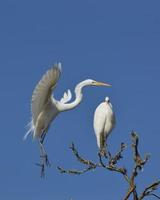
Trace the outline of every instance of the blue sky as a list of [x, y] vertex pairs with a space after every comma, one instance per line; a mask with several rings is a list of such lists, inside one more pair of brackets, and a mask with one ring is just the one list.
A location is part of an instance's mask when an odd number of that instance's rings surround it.
[[[160, 108], [159, 104], [160, 100], [159, 88], [160, 84], [160, 4], [158, 0], [153, 1], [145, 0], [140, 1], [96, 0], [67, 0], [25, 1], [21, 0], [9, 1], [0, 1], [0, 74], [1, 108], [1, 129], [0, 152], [1, 157], [0, 172], [0, 198], [4, 200], [33, 200], [37, 199], [58, 200], [80, 200], [90, 199], [94, 200], [117, 199], [122, 199], [127, 187], [120, 175], [100, 169], [80, 176], [60, 175], [56, 169], [57, 164], [69, 168], [81, 168], [68, 149], [68, 145], [73, 141], [83, 155], [97, 161], [97, 148], [93, 128], [93, 114], [97, 105], [104, 100], [105, 96], [109, 96], [113, 104], [117, 120], [117, 124], [109, 141], [110, 149], [115, 152], [122, 141], [128, 143], [128, 149], [125, 154], [124, 162], [128, 168], [132, 166], [130, 143], [130, 131], [134, 128], [139, 134], [142, 153], [151, 152], [151, 159], [137, 181], [141, 190], [148, 184], [159, 177], [160, 149], [159, 145], [160, 133], [159, 118]], [[25, 127], [30, 119], [30, 101], [33, 89], [45, 71], [56, 61], [62, 62], [63, 72], [55, 93], [57, 99], [61, 97], [64, 91], [69, 88], [73, 91], [76, 84], [84, 79], [89, 78], [113, 84], [113, 88], [85, 88], [83, 101], [79, 107], [72, 111], [63, 113], [57, 117], [50, 128], [45, 142], [52, 167], [46, 171], [46, 177], [43, 181], [39, 175], [39, 168], [34, 165], [39, 161], [39, 153], [37, 143], [30, 138], [25, 143], [21, 140], [26, 131]]]

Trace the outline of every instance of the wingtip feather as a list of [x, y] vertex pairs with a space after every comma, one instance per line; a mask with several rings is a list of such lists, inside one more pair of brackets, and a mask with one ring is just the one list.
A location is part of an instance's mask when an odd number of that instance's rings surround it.
[[58, 62], [54, 64], [54, 68], [55, 66], [60, 72], [61, 74], [62, 70], [62, 66], [61, 62]]

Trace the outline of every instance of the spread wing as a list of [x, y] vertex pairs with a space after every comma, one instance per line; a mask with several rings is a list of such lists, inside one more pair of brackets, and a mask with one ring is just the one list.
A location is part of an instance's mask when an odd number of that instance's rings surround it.
[[37, 118], [40, 113], [45, 105], [50, 99], [51, 101], [51, 96], [52, 92], [56, 85], [57, 81], [58, 81], [61, 74], [61, 63], [57, 63], [59, 64], [53, 64], [55, 65], [44, 74], [39, 82], [36, 86], [33, 92], [31, 105], [32, 115], [32, 120], [34, 126], [36, 123]]

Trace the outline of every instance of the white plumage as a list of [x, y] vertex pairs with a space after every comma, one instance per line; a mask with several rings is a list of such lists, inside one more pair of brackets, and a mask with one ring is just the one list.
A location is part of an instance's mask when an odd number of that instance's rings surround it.
[[112, 104], [110, 102], [109, 97], [106, 97], [104, 102], [101, 103], [96, 109], [94, 115], [94, 129], [97, 141], [97, 144], [99, 148], [101, 153], [104, 154], [106, 153], [106, 140], [109, 135], [114, 127], [116, 122], [115, 115], [113, 111]]
[[25, 137], [26, 138], [29, 133], [33, 131], [33, 137], [41, 137], [43, 133], [46, 133], [50, 125], [53, 120], [60, 112], [70, 110], [74, 108], [78, 105], [79, 105], [82, 100], [83, 95], [82, 92], [83, 87], [88, 86], [112, 86], [110, 84], [94, 81], [96, 80], [88, 79], [79, 83], [75, 88], [75, 95], [76, 97], [74, 101], [70, 103], [66, 103], [71, 100], [72, 96], [70, 89], [66, 92], [65, 92], [61, 100], [59, 101], [55, 99], [52, 95], [52, 93], [60, 77], [61, 73], [61, 63], [57, 63], [59, 64], [56, 64], [44, 74], [39, 82], [36, 86], [33, 92], [32, 97], [31, 107], [32, 113], [32, 119], [30, 124], [30, 128]]
[[25, 140], [29, 133], [33, 133], [33, 137], [41, 137], [42, 134], [48, 129], [49, 125], [54, 118], [55, 118], [58, 113], [58, 110], [56, 106], [56, 102], [54, 103], [53, 104], [54, 101], [52, 96], [52, 92], [55, 87], [58, 80], [60, 76], [61, 72], [61, 64], [59, 63], [57, 64], [56, 64], [44, 74], [39, 82], [36, 86], [33, 92], [32, 97], [31, 103], [32, 119], [30, 123], [30, 128], [28, 132], [26, 134], [24, 138], [25, 138]]
[[55, 99], [52, 95], [52, 93], [60, 77], [61, 73], [61, 63], [57, 63], [50, 69], [44, 74], [39, 82], [36, 86], [33, 92], [31, 106], [32, 114], [32, 118], [31, 123], [29, 123], [30, 128], [29, 129], [24, 138], [25, 140], [30, 132], [31, 133], [32, 133], [34, 138], [38, 138], [40, 143], [42, 158], [44, 157], [42, 164], [42, 169], [44, 169], [44, 165], [47, 159], [47, 154], [46, 156], [45, 150], [42, 144], [43, 144], [44, 139], [47, 132], [51, 123], [57, 115], [61, 112], [73, 109], [74, 108], [79, 105], [82, 100], [83, 96], [82, 89], [86, 86], [112, 86], [110, 84], [94, 81], [96, 80], [88, 79], [79, 83], [75, 88], [75, 99], [72, 103], [67, 103], [71, 100], [72, 96], [70, 89], [66, 92], [65, 92], [61, 100], [59, 101]]

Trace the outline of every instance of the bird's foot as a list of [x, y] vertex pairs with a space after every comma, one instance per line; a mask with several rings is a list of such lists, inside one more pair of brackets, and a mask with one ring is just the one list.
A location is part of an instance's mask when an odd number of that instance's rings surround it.
[[103, 157], [108, 158], [107, 154], [106, 149], [102, 148], [104, 149], [100, 149], [99, 154], [102, 158]]

